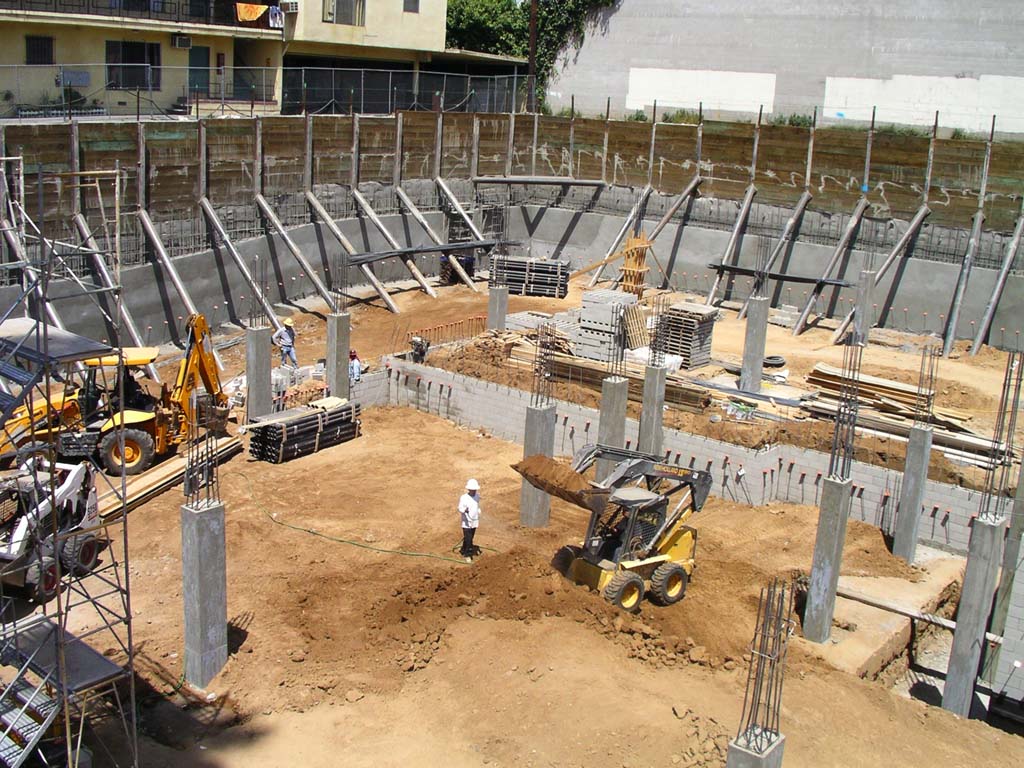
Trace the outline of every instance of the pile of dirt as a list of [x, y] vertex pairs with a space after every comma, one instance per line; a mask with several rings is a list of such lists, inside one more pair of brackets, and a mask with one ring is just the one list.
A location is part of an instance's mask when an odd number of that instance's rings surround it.
[[843, 554], [843, 573], [850, 575], [881, 577], [894, 577], [916, 582], [921, 578], [920, 571], [891, 553], [885, 535], [881, 530], [865, 522], [850, 520], [847, 525], [846, 539]]
[[593, 488], [584, 476], [576, 472], [564, 463], [543, 455], [532, 455], [511, 466], [515, 470], [536, 488], [581, 507], [590, 509], [589, 496]]

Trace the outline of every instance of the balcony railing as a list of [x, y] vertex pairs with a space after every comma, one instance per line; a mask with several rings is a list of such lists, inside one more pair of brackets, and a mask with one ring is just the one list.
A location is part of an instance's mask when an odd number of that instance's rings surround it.
[[[269, 29], [269, 13], [265, 13], [256, 21], [239, 21], [236, 14], [236, 3], [223, 0], [0, 0], [0, 9], [39, 12], [94, 15], [120, 18], [149, 19], [196, 24], [206, 24], [265, 29]], [[277, 5], [275, 1], [266, 5]]]

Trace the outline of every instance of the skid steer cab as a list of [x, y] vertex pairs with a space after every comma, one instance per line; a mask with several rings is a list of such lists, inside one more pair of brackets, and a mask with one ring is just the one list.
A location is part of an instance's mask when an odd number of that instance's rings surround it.
[[58, 449], [61, 456], [74, 458], [96, 456], [109, 474], [119, 475], [122, 467], [127, 475], [139, 474], [152, 466], [156, 459], [174, 452], [189, 437], [189, 426], [196, 418], [193, 395], [202, 389], [212, 397], [212, 412], [205, 414], [204, 422], [209, 429], [219, 433], [225, 428], [229, 409], [228, 396], [223, 392], [213, 351], [211, 334], [203, 315], [191, 315], [188, 320], [187, 343], [173, 387], [146, 378], [143, 368], [156, 360], [159, 350], [154, 347], [122, 348], [124, 381], [111, 380], [110, 372], [117, 370], [118, 354], [86, 360], [85, 382], [78, 392], [78, 402], [83, 418], [81, 428], [60, 433]]
[[16, 594], [32, 603], [44, 604], [55, 597], [59, 591], [61, 574], [86, 575], [96, 568], [107, 540], [99, 526], [94, 469], [88, 460], [77, 464], [49, 463], [40, 455], [34, 455], [17, 468], [0, 474], [0, 583], [3, 594]]
[[[556, 555], [554, 564], [568, 579], [598, 591], [610, 602], [627, 611], [637, 611], [646, 595], [659, 605], [671, 605], [682, 600], [696, 565], [697, 532], [687, 521], [704, 506], [712, 484], [711, 473], [665, 464], [659, 457], [609, 446], [591, 445], [583, 448], [574, 456], [573, 469], [577, 476], [574, 490], [552, 484], [549, 478], [556, 476], [557, 472], [547, 472], [545, 478], [532, 477], [529, 472], [519, 471], [534, 486], [591, 511], [583, 543], [566, 547]], [[600, 458], [618, 462], [603, 481], [590, 483], [590, 489], [578, 490], [585, 482], [581, 475]], [[524, 465], [540, 466], [540, 457], [533, 457]]]

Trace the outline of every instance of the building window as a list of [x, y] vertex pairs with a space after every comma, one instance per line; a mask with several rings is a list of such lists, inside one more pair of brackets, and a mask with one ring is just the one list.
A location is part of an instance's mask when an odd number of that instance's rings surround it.
[[159, 89], [161, 80], [160, 57], [160, 43], [153, 43], [118, 41], [106, 41], [107, 89]]
[[411, 13], [419, 13], [419, 0], [404, 0], [404, 12]]
[[323, 21], [330, 23], [357, 26], [365, 26], [365, 0], [324, 0], [323, 11]]
[[26, 48], [26, 65], [52, 65], [55, 63], [54, 54], [54, 38], [50, 37], [36, 36], [25, 36]]

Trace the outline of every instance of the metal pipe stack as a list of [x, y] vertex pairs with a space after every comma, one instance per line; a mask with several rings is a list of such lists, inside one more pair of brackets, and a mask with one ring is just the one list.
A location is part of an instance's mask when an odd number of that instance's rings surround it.
[[[314, 453], [322, 449], [352, 440], [361, 435], [360, 407], [358, 403], [345, 403], [334, 407], [302, 407], [262, 417], [251, 426], [250, 453], [256, 459], [277, 464]], [[271, 422], [261, 425], [260, 420]]]

